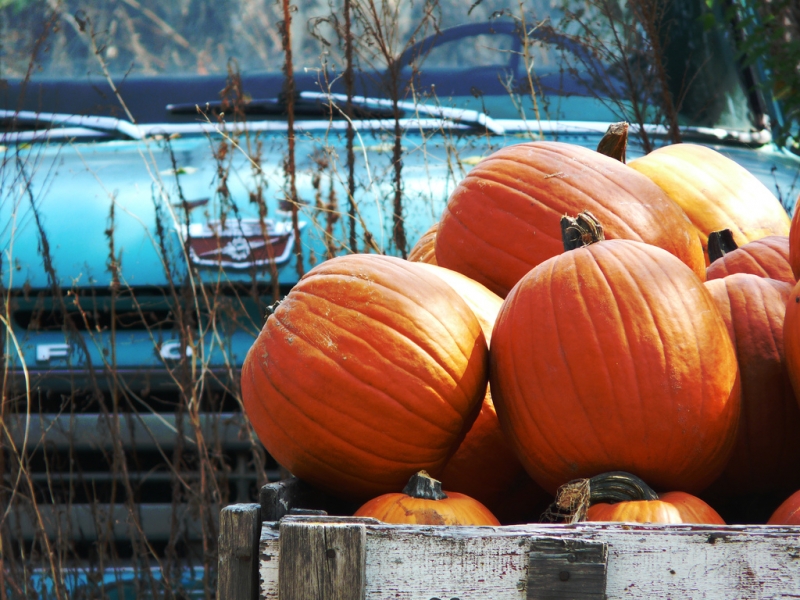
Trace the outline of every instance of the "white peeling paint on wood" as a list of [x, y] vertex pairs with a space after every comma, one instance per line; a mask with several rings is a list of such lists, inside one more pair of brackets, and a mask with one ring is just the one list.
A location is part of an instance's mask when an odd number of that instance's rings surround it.
[[278, 599], [279, 553], [279, 532], [276, 523], [265, 522], [262, 525], [259, 547], [259, 572], [260, 592], [259, 599], [263, 598], [274, 599]]
[[[366, 599], [371, 600], [390, 598], [420, 600], [525, 599], [529, 550], [534, 537], [563, 537], [606, 542], [608, 546], [607, 595], [608, 599], [694, 598], [800, 598], [800, 527], [754, 526], [718, 526], [594, 524], [569, 525], [536, 525], [500, 527], [421, 527], [386, 525], [368, 525], [366, 541]], [[278, 532], [265, 522], [261, 532], [260, 553], [261, 599], [278, 599]]]

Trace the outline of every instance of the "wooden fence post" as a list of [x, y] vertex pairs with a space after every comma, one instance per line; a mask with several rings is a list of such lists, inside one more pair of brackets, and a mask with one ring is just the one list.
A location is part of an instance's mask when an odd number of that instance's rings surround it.
[[281, 521], [279, 539], [279, 596], [280, 600], [361, 600], [365, 599], [366, 528], [364, 522], [350, 521], [335, 522], [335, 518], [323, 518], [318, 522], [286, 520]]
[[235, 504], [223, 508], [220, 514], [220, 527], [218, 551], [218, 567], [217, 600], [258, 600], [258, 549], [261, 527], [261, 504]]

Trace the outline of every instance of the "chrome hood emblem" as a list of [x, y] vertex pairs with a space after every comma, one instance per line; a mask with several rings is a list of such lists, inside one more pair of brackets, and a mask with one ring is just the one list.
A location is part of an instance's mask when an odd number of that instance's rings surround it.
[[[228, 219], [224, 225], [218, 220], [201, 223], [194, 223], [181, 227], [182, 238], [187, 242], [190, 258], [193, 264], [203, 266], [243, 269], [273, 264], [280, 266], [290, 261], [295, 242], [295, 233], [290, 221], [275, 221], [267, 218], [263, 222], [258, 219]], [[299, 231], [305, 226], [305, 222], [299, 222]]]

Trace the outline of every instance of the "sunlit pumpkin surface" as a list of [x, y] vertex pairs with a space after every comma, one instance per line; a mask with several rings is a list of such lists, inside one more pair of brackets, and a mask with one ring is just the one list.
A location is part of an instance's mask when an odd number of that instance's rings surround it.
[[773, 279], [792, 284], [796, 282], [789, 259], [789, 236], [768, 236], [751, 242], [726, 254], [709, 265], [707, 269], [707, 279], [718, 279], [736, 273], [746, 273]]
[[681, 492], [669, 492], [661, 495], [658, 500], [649, 500], [621, 502], [615, 504], [601, 503], [593, 505], [587, 511], [587, 521], [606, 521], [671, 524], [689, 523], [702, 524], [719, 524], [724, 526], [725, 522], [713, 508], [703, 501], [689, 494]]
[[735, 352], [722, 317], [700, 279], [673, 255], [654, 246], [626, 240], [609, 240], [566, 252], [543, 263], [526, 275], [504, 301], [493, 332], [491, 387], [501, 425], [530, 475], [550, 493], [570, 480], [613, 470], [624, 470], [637, 474], [657, 489], [703, 490], [722, 470], [733, 447], [740, 407], [738, 367]]
[[565, 214], [574, 215], [583, 210], [591, 212], [602, 224], [607, 239], [620, 238], [642, 241], [664, 248], [690, 266], [701, 279], [705, 279], [705, 263], [697, 236], [683, 211], [651, 180], [616, 160], [579, 146], [557, 142], [535, 142], [508, 146], [496, 151], [473, 168], [452, 193], [442, 217], [436, 240], [436, 257], [439, 265], [458, 271], [482, 283], [503, 297], [530, 269], [563, 251], [559, 218]]
[[246, 359], [242, 373], [242, 392], [246, 412], [268, 452], [293, 474], [324, 489], [356, 500], [402, 488], [411, 474], [422, 469], [438, 474], [477, 416], [486, 391], [488, 350], [480, 324], [470, 308], [449, 285], [414, 262], [378, 255], [352, 255], [327, 261], [306, 274], [269, 318]]
[[447, 491], [447, 498], [440, 500], [419, 499], [400, 493], [394, 493], [383, 495], [368, 502], [356, 511], [355, 516], [370, 516], [386, 523], [403, 524], [436, 525], [499, 525], [500, 523], [488, 509], [479, 502], [463, 494]]
[[694, 225], [705, 251], [707, 247], [709, 233], [727, 228], [731, 230], [736, 244], [740, 247], [751, 241], [772, 235], [789, 236], [790, 219], [780, 202], [756, 177], [735, 162], [713, 149], [695, 144], [684, 143], [664, 146], [644, 156], [628, 162], [630, 167], [644, 174], [658, 184], [686, 213]]

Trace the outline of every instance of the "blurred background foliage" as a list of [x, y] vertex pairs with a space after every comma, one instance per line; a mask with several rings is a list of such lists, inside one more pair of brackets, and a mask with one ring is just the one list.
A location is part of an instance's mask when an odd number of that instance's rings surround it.
[[742, 59], [745, 63], [755, 65], [761, 74], [761, 85], [767, 88], [779, 110], [771, 111], [773, 135], [779, 143], [789, 145], [795, 152], [800, 153], [800, 0], [740, 0], [736, 3], [726, 0], [722, 0], [726, 4], [727, 16], [736, 22], [744, 40], [741, 46]]

